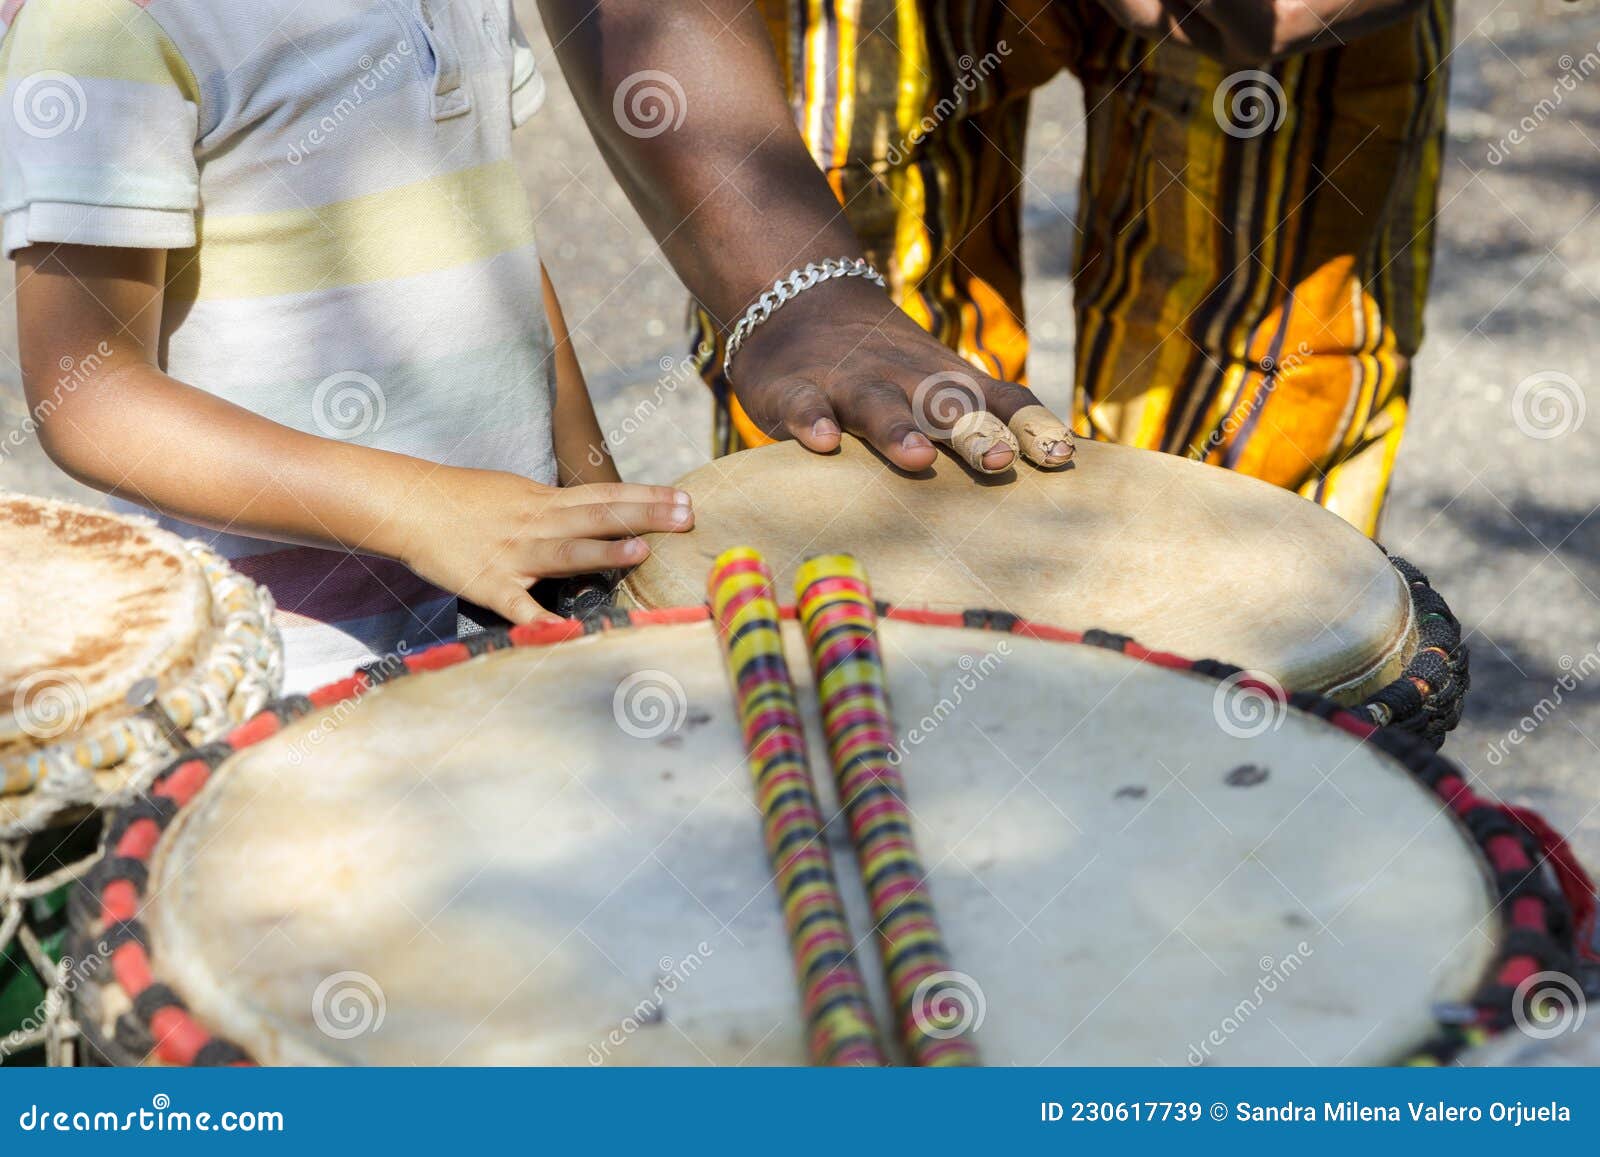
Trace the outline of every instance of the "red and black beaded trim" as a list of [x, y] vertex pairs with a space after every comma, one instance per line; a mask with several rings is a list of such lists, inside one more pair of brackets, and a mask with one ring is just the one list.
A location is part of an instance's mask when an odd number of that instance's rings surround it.
[[1406, 583], [1417, 625], [1418, 648], [1398, 678], [1368, 697], [1358, 709], [1374, 723], [1418, 734], [1436, 748], [1459, 722], [1470, 681], [1468, 648], [1462, 643], [1461, 625], [1442, 597], [1432, 588], [1426, 575], [1403, 558], [1389, 554], [1390, 563]]
[[[132, 1001], [132, 1011], [118, 1027], [119, 1051], [176, 1065], [247, 1065], [253, 1063], [241, 1048], [210, 1033], [188, 1010], [177, 993], [156, 978], [151, 948], [139, 919], [150, 860], [165, 828], [208, 782], [214, 770], [232, 754], [269, 738], [307, 712], [358, 698], [374, 687], [410, 674], [441, 669], [501, 649], [552, 645], [602, 631], [708, 621], [710, 611], [702, 606], [636, 612], [607, 608], [580, 621], [557, 620], [489, 631], [413, 654], [381, 660], [305, 696], [284, 696], [217, 742], [173, 762], [157, 778], [147, 796], [111, 817], [105, 858], [83, 882], [80, 936], [108, 943], [110, 980]], [[1588, 945], [1595, 913], [1594, 887], [1560, 837], [1530, 812], [1489, 802], [1472, 791], [1461, 771], [1420, 736], [1378, 726], [1316, 693], [1285, 693], [1272, 684], [1245, 679], [1240, 684], [1315, 716], [1383, 749], [1436, 795], [1472, 836], [1493, 870], [1503, 922], [1502, 949], [1488, 977], [1470, 1004], [1438, 1010], [1439, 1033], [1419, 1050], [1423, 1059], [1446, 1061], [1476, 1039], [1512, 1024], [1515, 988], [1529, 977], [1543, 971], [1573, 972], [1576, 944]], [[1103, 647], [1140, 661], [1219, 680], [1242, 674], [1239, 668], [1211, 660], [1194, 661], [1144, 647], [1125, 636], [1094, 630], [1082, 633], [1031, 623], [1004, 612], [974, 611], [957, 614], [879, 607], [884, 618], [934, 627], [986, 629], [1038, 640]], [[794, 618], [794, 607], [784, 607], [783, 617]]]

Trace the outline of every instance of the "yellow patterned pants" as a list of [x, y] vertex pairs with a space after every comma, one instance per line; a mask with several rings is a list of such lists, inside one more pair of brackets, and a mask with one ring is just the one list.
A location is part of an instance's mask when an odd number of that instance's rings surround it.
[[[1410, 363], [1421, 339], [1443, 140], [1452, 5], [1440, 0], [1387, 30], [1254, 70], [1234, 69], [1179, 45], [1146, 41], [1119, 28], [1090, 0], [763, 0], [798, 126], [898, 302], [920, 324], [986, 372], [1027, 385], [1021, 249], [1026, 132], [1031, 93], [1067, 69], [1083, 83], [1085, 155], [1071, 253], [1076, 329], [1074, 423], [1081, 434], [1208, 460], [1293, 489], [1374, 534], [1407, 415]], [[744, 417], [724, 380], [713, 325], [700, 313], [694, 336], [718, 402], [714, 450], [722, 454], [768, 440]]]

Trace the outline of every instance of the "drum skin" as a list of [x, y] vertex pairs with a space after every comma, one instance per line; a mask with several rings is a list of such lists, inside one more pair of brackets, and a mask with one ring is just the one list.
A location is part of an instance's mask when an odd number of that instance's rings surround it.
[[943, 455], [924, 477], [908, 478], [855, 439], [846, 438], [838, 454], [822, 457], [790, 441], [717, 459], [679, 481], [694, 498], [696, 525], [690, 533], [650, 536], [652, 556], [622, 580], [620, 602], [644, 609], [702, 603], [704, 577], [717, 554], [733, 545], [749, 545], [765, 554], [787, 594], [797, 565], [808, 555], [843, 549], [863, 561], [878, 597], [896, 606], [948, 611], [984, 606], [1075, 631], [1099, 627], [1178, 654], [1215, 658], [1271, 675], [1290, 689], [1316, 691], [1350, 704], [1398, 676], [1416, 644], [1412, 607], [1404, 583], [1377, 546], [1335, 515], [1297, 495], [1236, 473], [1165, 454], [1096, 442], [1080, 442], [1072, 466], [1051, 473], [1027, 467], [983, 478]]
[[38, 741], [15, 715], [19, 691], [45, 676], [64, 681], [61, 720], [52, 714], [48, 722], [81, 731], [97, 718], [125, 711], [122, 700], [135, 680], [149, 675], [166, 681], [193, 663], [211, 623], [211, 595], [201, 569], [184, 548], [182, 540], [148, 522], [65, 503], [0, 492], [0, 567], [7, 578], [0, 592], [0, 637], [7, 641], [0, 659], [0, 753]]
[[[168, 828], [153, 856], [142, 917], [157, 972], [205, 1026], [267, 1064], [805, 1064], [795, 982], [718, 644], [708, 623], [609, 632], [550, 647], [506, 651], [393, 682], [307, 716], [227, 759]], [[1400, 1059], [1434, 1032], [1434, 1005], [1468, 998], [1494, 958], [1491, 884], [1467, 835], [1396, 761], [1344, 731], [1284, 706], [1252, 721], [1224, 701], [1230, 685], [1092, 647], [886, 620], [880, 625], [916, 834], [951, 957], [972, 1002], [976, 1044], [988, 1065], [1377, 1063]], [[802, 643], [792, 624], [785, 628], [816, 767], [825, 765]], [[867, 910], [843, 835], [833, 846], [852, 927], [864, 934]], [[831, 813], [831, 779], [821, 773], [817, 787]]]

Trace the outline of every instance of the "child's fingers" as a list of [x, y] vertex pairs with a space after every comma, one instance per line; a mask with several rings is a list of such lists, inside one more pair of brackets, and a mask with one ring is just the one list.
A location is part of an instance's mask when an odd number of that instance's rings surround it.
[[586, 504], [553, 511], [541, 529], [548, 537], [569, 539], [622, 537], [657, 532], [687, 531], [693, 524], [693, 514], [690, 506], [665, 503], [618, 502]]
[[546, 540], [536, 545], [531, 553], [530, 572], [540, 577], [563, 577], [631, 567], [641, 562], [649, 554], [649, 547], [640, 539], [600, 540], [575, 537], [557, 540]]
[[540, 605], [528, 591], [513, 581], [496, 590], [494, 595], [481, 601], [486, 606], [512, 623], [519, 625], [545, 618], [557, 617]]
[[595, 504], [648, 504], [687, 505], [691, 502], [688, 494], [670, 487], [628, 483], [597, 483], [562, 488], [556, 494], [555, 505], [562, 508]]

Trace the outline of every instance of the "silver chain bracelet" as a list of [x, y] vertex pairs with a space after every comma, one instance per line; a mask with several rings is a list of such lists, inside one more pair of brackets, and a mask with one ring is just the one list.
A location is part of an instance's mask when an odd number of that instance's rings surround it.
[[784, 304], [822, 281], [843, 277], [862, 277], [882, 288], [888, 288], [882, 276], [865, 258], [828, 258], [819, 263], [808, 263], [774, 282], [771, 289], [763, 292], [747, 310], [732, 330], [727, 342], [723, 368], [724, 377], [731, 383], [731, 362], [743, 343], [756, 328], [767, 320]]

